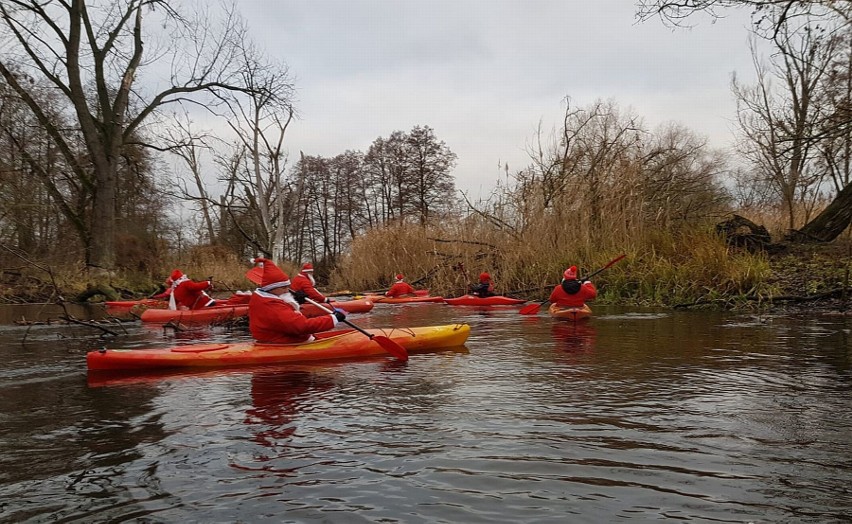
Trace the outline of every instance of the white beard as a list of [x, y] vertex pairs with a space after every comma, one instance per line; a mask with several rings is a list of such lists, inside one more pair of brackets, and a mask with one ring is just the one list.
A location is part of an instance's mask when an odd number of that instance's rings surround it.
[[300, 307], [298, 303], [290, 292], [288, 292], [278, 295], [265, 291], [258, 289], [254, 292], [261, 296], [268, 298], [272, 298], [277, 299], [283, 301], [292, 307], [296, 312], [300, 312]]
[[316, 283], [312, 273], [308, 272], [309, 273], [304, 273], [306, 277], [310, 280], [312, 286], [316, 287]]
[[292, 307], [296, 312], [300, 312], [300, 306], [291, 293], [288, 292], [278, 296], [279, 299], [285, 302]]

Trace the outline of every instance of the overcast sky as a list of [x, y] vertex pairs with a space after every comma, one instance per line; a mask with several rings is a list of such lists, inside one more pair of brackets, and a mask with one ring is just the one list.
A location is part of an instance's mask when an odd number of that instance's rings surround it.
[[499, 176], [498, 164], [507, 162], [511, 173], [528, 164], [525, 149], [541, 120], [547, 130], [561, 120], [566, 95], [575, 107], [588, 105], [599, 99], [612, 99], [644, 119], [649, 127], [671, 121], [680, 122], [720, 147], [730, 146], [735, 105], [728, 87], [732, 71], [751, 79], [752, 69], [747, 40], [748, 12], [730, 11], [727, 18], [713, 23], [706, 17], [695, 17], [693, 28], [672, 30], [656, 19], [637, 24], [633, 0], [563, 0], [347, 1], [237, 0], [254, 38], [270, 55], [287, 64], [298, 88], [297, 108], [300, 118], [287, 132], [291, 158], [297, 158], [299, 152], [330, 157], [350, 149], [365, 151], [375, 139], [397, 130], [408, 131], [415, 125], [429, 125], [458, 157], [455, 173], [457, 187], [476, 197], [487, 195]]

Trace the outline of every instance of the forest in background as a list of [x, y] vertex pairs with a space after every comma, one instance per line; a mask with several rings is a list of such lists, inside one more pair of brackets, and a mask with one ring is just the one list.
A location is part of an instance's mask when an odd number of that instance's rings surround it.
[[[0, 254], [6, 298], [39, 286], [38, 268], [51, 268], [66, 289], [83, 292], [87, 286], [106, 296], [118, 291], [148, 292], [176, 266], [201, 279], [212, 274], [229, 288], [248, 287], [241, 277], [251, 255], [271, 256], [291, 272], [308, 260], [316, 266], [319, 279], [335, 289], [382, 288], [399, 272], [442, 294], [460, 294], [482, 269], [493, 273], [502, 291], [534, 294], [557, 282], [563, 267], [576, 263], [589, 273], [620, 253], [628, 254], [627, 263], [607, 271], [603, 300], [666, 304], [729, 296], [758, 297], [777, 295], [766, 250], [734, 249], [713, 226], [737, 213], [767, 227], [774, 242], [832, 242], [846, 234], [852, 214], [852, 73], [851, 2], [751, 1], [639, 2], [637, 15], [647, 23], [683, 23], [691, 16], [741, 4], [754, 8], [754, 36], [774, 49], [766, 58], [754, 50], [755, 84], [732, 80], [739, 140], [736, 152], [712, 150], [698, 134], [675, 123], [652, 130], [612, 99], [578, 106], [566, 95], [559, 129], [541, 129], [530, 141], [528, 166], [502, 176], [490, 197], [474, 201], [456, 191], [452, 173], [457, 157], [426, 123], [407, 130], [390, 130], [360, 151], [345, 151], [328, 158], [304, 152], [289, 159], [285, 135], [295, 115], [293, 79], [286, 65], [271, 59], [253, 43], [237, 11], [184, 13], [163, 0], [77, 1], [70, 3], [14, 1], [0, 3], [3, 50], [0, 56]], [[202, 107], [230, 130], [221, 137], [198, 127], [188, 109]], [[167, 83], [143, 82], [145, 75], [161, 74], [145, 58], [151, 52], [172, 63]], [[179, 220], [178, 208], [192, 208], [194, 220]], [[170, 37], [159, 42], [148, 26]], [[837, 276], [849, 264], [837, 259]], [[183, 166], [170, 177], [167, 164]]]

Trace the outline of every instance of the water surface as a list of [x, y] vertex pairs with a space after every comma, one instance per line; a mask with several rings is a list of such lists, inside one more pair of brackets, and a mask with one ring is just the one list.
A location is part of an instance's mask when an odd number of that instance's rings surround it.
[[473, 332], [464, 349], [412, 356], [406, 365], [387, 359], [166, 374], [99, 380], [87, 376], [84, 355], [88, 349], [150, 347], [248, 338], [246, 330], [220, 328], [183, 333], [126, 323], [114, 339], [82, 326], [0, 326], [0, 521], [77, 522], [134, 520], [148, 522], [611, 522], [617, 520], [715, 522], [847, 522], [852, 504], [852, 428], [849, 320], [842, 317], [761, 316], [596, 307], [592, 321], [578, 325], [519, 315], [517, 306], [491, 309], [422, 304], [377, 307], [370, 313], [349, 318], [366, 327], [470, 323]]

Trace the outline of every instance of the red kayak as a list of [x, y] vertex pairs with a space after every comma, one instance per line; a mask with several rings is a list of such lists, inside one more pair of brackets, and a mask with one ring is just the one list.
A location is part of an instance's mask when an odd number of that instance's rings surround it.
[[479, 297], [474, 295], [463, 295], [465, 296], [454, 298], [445, 298], [444, 303], [451, 305], [474, 306], [516, 305], [526, 303], [526, 300], [512, 298], [504, 296]]
[[[371, 311], [374, 306], [372, 301], [364, 299], [359, 300], [341, 301], [334, 301], [330, 304], [325, 305], [329, 307], [342, 309], [348, 313], [365, 313]], [[305, 316], [310, 318], [328, 314], [328, 312], [322, 310], [318, 307], [309, 303], [307, 303], [300, 306], [300, 312]]]
[[[252, 293], [250, 292], [238, 292], [233, 294], [224, 302], [228, 305], [232, 306], [239, 305], [246, 305], [249, 303]], [[218, 304], [222, 301], [217, 300]]]
[[243, 305], [231, 306], [227, 305], [219, 306], [218, 305], [201, 309], [189, 310], [149, 309], [145, 310], [140, 317], [143, 322], [158, 324], [165, 324], [171, 322], [178, 323], [187, 326], [195, 326], [215, 324], [246, 316], [248, 313], [248, 305]]

